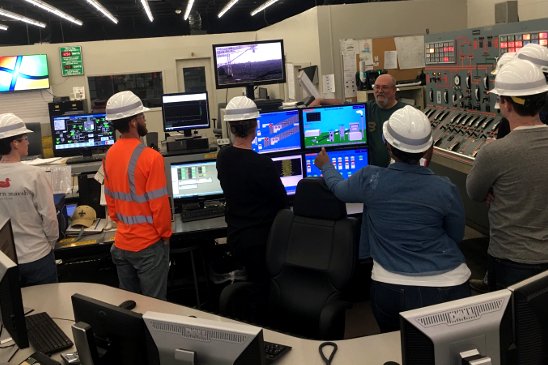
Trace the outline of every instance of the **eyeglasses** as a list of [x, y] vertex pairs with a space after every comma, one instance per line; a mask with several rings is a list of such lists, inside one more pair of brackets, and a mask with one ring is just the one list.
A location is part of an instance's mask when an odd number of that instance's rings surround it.
[[14, 140], [18, 142], [28, 141], [28, 137], [27, 136], [23, 136], [23, 137], [16, 139]]
[[395, 87], [391, 85], [374, 85], [374, 90], [381, 90], [386, 91], [391, 89]]

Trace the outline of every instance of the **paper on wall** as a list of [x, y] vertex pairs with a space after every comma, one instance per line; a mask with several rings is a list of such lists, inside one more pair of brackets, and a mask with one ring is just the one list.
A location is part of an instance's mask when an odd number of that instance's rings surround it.
[[398, 60], [400, 69], [422, 68], [425, 66], [424, 41], [424, 35], [417, 35], [419, 36], [395, 37], [394, 39], [396, 47]]
[[396, 69], [398, 68], [397, 59], [398, 52], [396, 51], [385, 51], [384, 54], [384, 69]]

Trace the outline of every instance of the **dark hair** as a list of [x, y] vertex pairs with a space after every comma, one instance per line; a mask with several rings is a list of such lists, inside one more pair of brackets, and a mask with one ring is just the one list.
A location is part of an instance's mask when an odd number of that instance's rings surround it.
[[129, 131], [129, 122], [137, 116], [135, 115], [133, 116], [127, 117], [115, 120], [112, 121], [112, 123], [113, 127], [121, 133], [125, 133]]
[[233, 121], [229, 122], [230, 129], [231, 133], [238, 137], [243, 138], [247, 137], [251, 131], [257, 127], [257, 121], [254, 117], [254, 119], [250, 119], [238, 121]]
[[534, 116], [540, 112], [546, 103], [546, 98], [547, 94], [545, 91], [544, 93], [532, 95], [524, 96], [520, 96], [516, 97], [525, 101], [522, 105], [514, 101], [511, 96], [500, 96], [501, 100], [511, 103], [517, 114], [521, 116]]
[[402, 162], [409, 164], [417, 164], [424, 155], [426, 151], [418, 153], [411, 153], [402, 151], [398, 149], [391, 145], [390, 144], [392, 155]]
[[11, 142], [18, 139], [22, 138], [25, 134], [22, 134], [18, 135], [5, 138], [0, 140], [0, 155], [6, 155], [10, 153], [11, 151]]

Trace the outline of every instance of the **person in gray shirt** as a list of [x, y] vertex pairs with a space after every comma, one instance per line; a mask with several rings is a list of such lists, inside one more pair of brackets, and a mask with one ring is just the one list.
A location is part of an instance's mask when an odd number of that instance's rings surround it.
[[544, 105], [548, 88], [544, 75], [534, 64], [526, 60], [516, 59], [504, 65], [497, 74], [495, 81], [495, 87], [491, 92], [498, 95], [501, 113], [509, 122], [511, 131], [505, 138], [496, 140], [483, 147], [478, 154], [466, 182], [467, 192], [471, 199], [478, 201], [487, 201], [490, 205], [488, 214], [490, 226], [490, 239], [488, 251], [488, 282], [490, 290], [501, 289], [548, 269], [548, 188], [548, 170], [545, 165], [548, 160], [548, 127], [539, 119], [539, 113]]

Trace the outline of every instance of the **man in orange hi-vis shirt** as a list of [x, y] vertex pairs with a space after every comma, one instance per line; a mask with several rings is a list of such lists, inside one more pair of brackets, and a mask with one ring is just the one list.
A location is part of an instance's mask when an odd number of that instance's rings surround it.
[[171, 226], [171, 213], [166, 182], [163, 157], [156, 151], [144, 145], [139, 139], [147, 134], [144, 112], [150, 110], [143, 106], [141, 99], [130, 91], [122, 91], [112, 96], [108, 101], [106, 107], [106, 119], [113, 123], [114, 128], [120, 132], [121, 136], [114, 145], [110, 147], [103, 162], [105, 195], [110, 218], [118, 224], [114, 243], [111, 249], [112, 260], [116, 264], [120, 288], [165, 300], [167, 291], [167, 280], [169, 265], [169, 240], [172, 233]]

